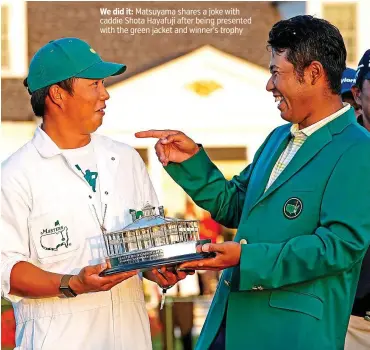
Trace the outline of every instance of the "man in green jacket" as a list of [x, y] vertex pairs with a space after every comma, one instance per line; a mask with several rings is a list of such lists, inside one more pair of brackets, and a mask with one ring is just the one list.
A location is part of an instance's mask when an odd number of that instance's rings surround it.
[[343, 349], [345, 336], [363, 257], [370, 242], [370, 134], [357, 124], [353, 108], [342, 103], [340, 95], [341, 75], [345, 68], [346, 52], [342, 37], [337, 29], [326, 21], [308, 16], [298, 16], [275, 24], [269, 34], [268, 44], [271, 49], [270, 76], [266, 88], [274, 96], [283, 119], [289, 123], [272, 131], [256, 153], [252, 163], [229, 182], [210, 160], [202, 147], [181, 132], [172, 130], [154, 130], [137, 133], [137, 137], [160, 137], [156, 145], [157, 155], [167, 171], [198, 205], [210, 212], [215, 220], [228, 227], [238, 228], [234, 242], [202, 245], [201, 250], [215, 252], [217, 257], [182, 264], [180, 268], [224, 270], [197, 345], [197, 349], [320, 350]]

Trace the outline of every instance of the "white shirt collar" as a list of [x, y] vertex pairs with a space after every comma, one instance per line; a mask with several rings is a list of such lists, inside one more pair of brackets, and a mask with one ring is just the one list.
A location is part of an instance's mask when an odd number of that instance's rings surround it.
[[[46, 132], [42, 130], [41, 126], [40, 126], [36, 128], [32, 142], [42, 157], [46, 158], [50, 158], [57, 155], [63, 154], [63, 150], [59, 148]], [[94, 140], [94, 139], [93, 135], [91, 135], [91, 141], [89, 144], [89, 148]]]
[[41, 128], [41, 126], [39, 126], [35, 131], [34, 136], [32, 140], [32, 142], [42, 157], [46, 158], [50, 158], [54, 156], [62, 153], [61, 149], [57, 146], [54, 142]]
[[296, 136], [300, 137], [304, 136], [307, 137], [311, 135], [322, 127], [328, 123], [332, 121], [346, 112], [351, 108], [350, 104], [345, 102], [342, 108], [336, 112], [321, 120], [307, 127], [300, 130], [298, 124], [293, 124], [291, 127], [290, 131], [292, 135], [292, 136], [297, 137]]

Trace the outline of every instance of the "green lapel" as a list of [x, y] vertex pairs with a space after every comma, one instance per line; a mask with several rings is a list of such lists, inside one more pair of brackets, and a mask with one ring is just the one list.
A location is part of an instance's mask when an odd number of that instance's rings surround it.
[[263, 200], [277, 189], [283, 184], [287, 181], [305, 165], [327, 144], [331, 141], [332, 137], [330, 132], [326, 125], [317, 131], [310, 136], [306, 140], [293, 158], [283, 171], [265, 193], [258, 200], [255, 205]]
[[[332, 134], [338, 133], [340, 132], [351, 123], [355, 123], [353, 109], [351, 109], [336, 119], [320, 128], [320, 129], [307, 138], [307, 139], [287, 166], [271, 186], [255, 203], [253, 207], [263, 200], [287, 181], [303, 167], [325, 146], [332, 140]], [[269, 165], [268, 171], [269, 169], [268, 178], [270, 175], [273, 167], [275, 163], [274, 159], [274, 163]], [[264, 177], [266, 177], [265, 173]]]
[[287, 124], [277, 130], [274, 135], [272, 135], [270, 140], [261, 154], [254, 168], [248, 189], [248, 195], [246, 199], [247, 201], [245, 206], [243, 215], [249, 212], [251, 208], [261, 196], [265, 189], [273, 167], [283, 151], [289, 143], [290, 135], [290, 130], [291, 124]]
[[358, 125], [354, 109], [351, 107], [346, 113], [339, 117], [335, 119], [331, 122], [327, 124], [328, 127], [333, 135], [342, 132], [349, 124], [353, 124]]

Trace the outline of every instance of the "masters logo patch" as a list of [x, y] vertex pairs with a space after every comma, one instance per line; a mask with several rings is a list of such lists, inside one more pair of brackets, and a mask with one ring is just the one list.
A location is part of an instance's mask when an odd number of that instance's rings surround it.
[[46, 250], [58, 251], [59, 248], [63, 246], [67, 248], [72, 245], [69, 241], [68, 230], [67, 226], [60, 225], [59, 220], [54, 223], [54, 227], [50, 229], [43, 229], [41, 233], [40, 239], [40, 243], [42, 248]]
[[298, 217], [301, 213], [303, 208], [303, 204], [301, 200], [299, 198], [293, 197], [291, 198], [289, 198], [285, 203], [283, 209], [284, 216], [288, 218], [289, 219], [294, 219]]

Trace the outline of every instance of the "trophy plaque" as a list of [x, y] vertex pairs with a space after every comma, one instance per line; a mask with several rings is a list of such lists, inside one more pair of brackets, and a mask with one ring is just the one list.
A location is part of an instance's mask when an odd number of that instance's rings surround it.
[[214, 256], [214, 253], [196, 252], [197, 245], [212, 242], [208, 239], [202, 240], [199, 239], [199, 220], [187, 220], [165, 217], [163, 206], [158, 207], [158, 215], [155, 211], [156, 208], [148, 204], [140, 211], [130, 210], [131, 217], [133, 222], [121, 230], [112, 232], [104, 233], [104, 240], [107, 256], [110, 262], [111, 267], [100, 274], [104, 276], [111, 275], [116, 273], [134, 270], [141, 270], [143, 271], [164, 266], [175, 266], [183, 262], [202, 259]]

